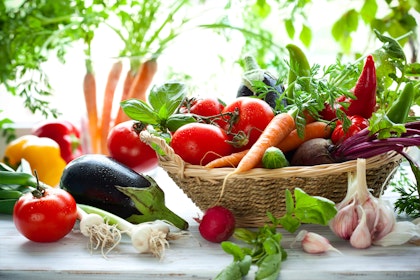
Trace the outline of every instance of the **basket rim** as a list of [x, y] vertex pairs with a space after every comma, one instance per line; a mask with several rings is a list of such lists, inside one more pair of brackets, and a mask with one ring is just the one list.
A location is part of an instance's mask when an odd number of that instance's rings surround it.
[[[149, 145], [155, 144], [162, 149], [165, 155], [158, 155], [159, 165], [169, 173], [179, 174], [177, 175], [182, 178], [187, 177], [193, 177], [210, 178], [214, 180], [223, 179], [235, 169], [234, 167], [208, 168], [200, 165], [194, 165], [187, 163], [178, 155], [174, 151], [166, 142], [165, 140], [157, 136], [152, 135], [147, 131], [142, 131], [139, 139]], [[352, 172], [356, 170], [356, 166], [357, 160], [350, 160], [339, 163], [334, 163], [311, 166], [289, 166], [277, 169], [254, 168], [248, 171], [238, 174], [234, 174], [229, 177], [234, 178], [240, 178], [257, 177], [274, 179], [277, 178], [304, 177], [308, 177], [338, 174], [346, 172]], [[396, 162], [402, 159], [402, 155], [396, 152], [390, 152], [366, 159], [366, 169], [371, 169], [380, 167], [390, 162]]]

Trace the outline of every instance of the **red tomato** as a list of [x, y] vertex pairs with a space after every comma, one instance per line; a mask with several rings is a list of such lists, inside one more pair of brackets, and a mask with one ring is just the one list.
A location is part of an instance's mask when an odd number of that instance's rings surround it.
[[119, 162], [124, 164], [137, 172], [142, 173], [157, 167], [158, 163], [157, 153], [147, 144], [141, 141], [139, 137], [139, 132], [135, 125], [136, 121], [130, 120], [116, 125], [110, 131], [107, 140], [107, 145], [110, 156]]
[[212, 116], [219, 115], [222, 111], [224, 108], [223, 104], [217, 99], [215, 98], [210, 98], [212, 97], [209, 98], [199, 99], [192, 105], [190, 109], [190, 113], [195, 114], [201, 116]]
[[76, 221], [77, 215], [77, 207], [74, 199], [67, 191], [57, 188], [49, 188], [42, 191], [41, 197], [36, 197], [31, 193], [27, 193], [20, 197], [14, 206], [13, 217], [14, 224], [19, 232], [31, 241], [38, 242], [54, 242], [66, 236], [72, 229]]
[[337, 120], [335, 129], [333, 131], [331, 137], [331, 141], [335, 144], [341, 143], [341, 142], [362, 130], [367, 127], [368, 127], [369, 123], [368, 123], [367, 119], [364, 118], [360, 116], [355, 115], [350, 117], [349, 117], [351, 124], [347, 131], [344, 131], [344, 129], [341, 121]]
[[219, 127], [214, 125], [202, 123], [190, 123], [181, 127], [172, 135], [171, 146], [174, 150], [184, 161], [194, 165], [204, 165], [217, 158], [232, 153], [233, 147], [227, 142], [228, 137], [225, 131]]
[[[247, 137], [248, 141], [244, 143], [245, 145], [239, 148], [240, 150], [249, 149], [252, 145], [258, 139], [262, 132], [274, 116], [274, 113], [271, 107], [264, 101], [256, 98], [246, 97], [239, 97], [232, 103], [228, 105], [224, 108], [223, 113], [229, 112], [233, 112], [237, 109], [239, 114], [237, 119], [235, 120], [231, 129], [231, 133], [236, 134], [240, 132]], [[224, 128], [228, 131], [229, 124]]]

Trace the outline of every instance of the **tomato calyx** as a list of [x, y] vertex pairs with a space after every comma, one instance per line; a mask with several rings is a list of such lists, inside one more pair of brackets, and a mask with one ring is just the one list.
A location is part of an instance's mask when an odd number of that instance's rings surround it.
[[133, 126], [133, 129], [135, 132], [136, 133], [139, 135], [141, 131], [144, 131], [142, 130], [146, 129], [147, 125], [141, 122], [134, 122], [132, 128]]
[[38, 171], [34, 170], [34, 174], [36, 181], [36, 188], [31, 192], [33, 196], [34, 197], [39, 199], [45, 196], [45, 192], [46, 188], [40, 184], [37, 172]]

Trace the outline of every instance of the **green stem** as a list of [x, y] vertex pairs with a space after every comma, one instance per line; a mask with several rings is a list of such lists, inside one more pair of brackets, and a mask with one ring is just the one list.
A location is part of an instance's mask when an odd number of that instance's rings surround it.
[[178, 6], [176, 6], [173, 11], [169, 13], [165, 20], [161, 25], [156, 31], [151, 38], [147, 41], [145, 45], [145, 49], [149, 49], [150, 45], [156, 40], [163, 29], [167, 24], [173, 20], [173, 18], [179, 9], [183, 6], [184, 6], [187, 1], [184, 0], [179, 3]]
[[188, 223], [183, 219], [168, 208], [165, 204], [165, 198], [163, 190], [159, 187], [157, 183], [149, 176], [146, 178], [151, 182], [151, 186], [146, 188], [141, 189], [130, 187], [122, 187], [116, 186], [116, 188], [129, 197], [134, 203], [136, 208], [140, 211], [141, 215], [134, 214], [127, 218], [126, 220], [132, 223], [137, 224], [139, 223], [157, 220], [163, 220], [167, 221], [175, 226], [180, 229], [188, 229]]
[[101, 209], [92, 206], [81, 204], [77, 204], [78, 207], [84, 211], [89, 214], [95, 214], [99, 215], [104, 218], [104, 220], [108, 222], [111, 225], [116, 225], [120, 230], [130, 232], [131, 230], [135, 225], [116, 215]]

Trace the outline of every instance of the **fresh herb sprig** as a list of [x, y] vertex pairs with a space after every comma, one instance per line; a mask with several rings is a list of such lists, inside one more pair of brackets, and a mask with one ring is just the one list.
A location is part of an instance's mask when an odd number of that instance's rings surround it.
[[260, 227], [255, 231], [249, 229], [241, 228], [236, 229], [233, 237], [239, 240], [245, 242], [248, 246], [242, 247], [235, 243], [230, 241], [222, 242], [221, 247], [227, 253], [233, 256], [233, 262], [220, 272], [215, 279], [220, 280], [230, 280], [241, 279], [249, 273], [252, 264], [256, 264], [257, 268], [255, 279], [277, 279], [281, 270], [281, 263], [287, 259], [287, 251], [281, 246], [282, 234], [277, 231], [279, 224], [286, 230], [293, 234], [299, 228], [302, 223], [325, 225], [334, 217], [337, 212], [334, 202], [324, 198], [311, 196], [307, 194], [299, 188], [294, 188], [294, 199], [290, 190], [286, 190], [286, 213], [280, 218], [274, 217], [272, 213], [267, 213], [270, 222]]
[[400, 194], [394, 204], [395, 211], [399, 214], [405, 214], [410, 217], [415, 218], [420, 217], [420, 203], [419, 190], [417, 185], [413, 181], [410, 177], [410, 173], [404, 165], [400, 165], [394, 177], [390, 182], [390, 187], [392, 187], [392, 191]]

